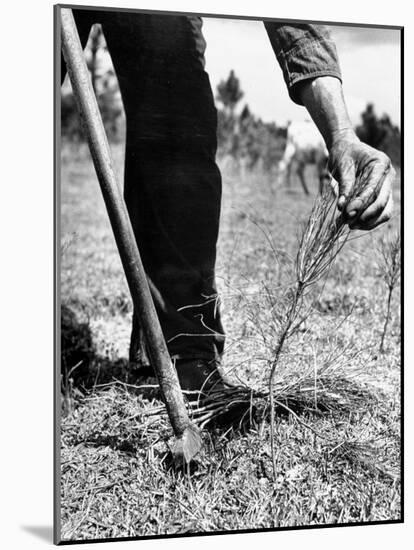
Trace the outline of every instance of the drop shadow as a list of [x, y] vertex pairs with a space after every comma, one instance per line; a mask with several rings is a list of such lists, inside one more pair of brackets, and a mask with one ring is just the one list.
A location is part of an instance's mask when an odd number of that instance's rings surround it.
[[45, 526], [47, 525], [22, 525], [21, 528], [24, 531], [45, 542], [53, 544], [53, 528], [51, 525]]

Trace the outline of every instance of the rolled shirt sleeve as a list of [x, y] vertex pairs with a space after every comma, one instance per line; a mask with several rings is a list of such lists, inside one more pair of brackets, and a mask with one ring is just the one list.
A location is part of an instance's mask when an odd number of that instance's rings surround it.
[[296, 104], [302, 104], [298, 93], [301, 83], [305, 80], [322, 76], [333, 76], [342, 81], [341, 72], [336, 48], [329, 31], [325, 26], [309, 24], [283, 24], [272, 22], [265, 22], [264, 24], [277, 59], [281, 67], [290, 97]]

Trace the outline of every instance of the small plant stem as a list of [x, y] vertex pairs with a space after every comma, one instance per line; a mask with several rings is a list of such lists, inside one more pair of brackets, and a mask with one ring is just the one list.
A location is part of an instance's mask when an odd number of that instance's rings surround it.
[[286, 317], [280, 331], [280, 336], [276, 347], [274, 351], [274, 357], [269, 377], [270, 416], [270, 435], [273, 472], [274, 479], [276, 479], [277, 468], [274, 436], [275, 432], [274, 395], [274, 377], [283, 347], [287, 338], [288, 338], [291, 327], [297, 314], [298, 306], [302, 297], [305, 286], [301, 281], [297, 281], [295, 294], [291, 303]]
[[391, 303], [394, 286], [389, 284], [388, 291], [387, 308], [385, 321], [381, 338], [380, 348], [380, 352], [383, 353], [384, 351], [384, 343], [388, 326], [390, 320], [391, 314]]

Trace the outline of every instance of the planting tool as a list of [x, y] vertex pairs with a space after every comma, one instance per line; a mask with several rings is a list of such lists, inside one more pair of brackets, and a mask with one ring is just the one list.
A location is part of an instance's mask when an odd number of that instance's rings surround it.
[[143, 266], [125, 203], [115, 175], [109, 146], [79, 38], [78, 33], [71, 9], [61, 8], [61, 29], [62, 49], [77, 106], [88, 143], [103, 196], [134, 305], [144, 332], [152, 365], [155, 371], [175, 436], [170, 446], [176, 464], [183, 463], [188, 464], [201, 449], [202, 443], [199, 431], [189, 418], [175, 368], [172, 364], [151, 295], [147, 278]]

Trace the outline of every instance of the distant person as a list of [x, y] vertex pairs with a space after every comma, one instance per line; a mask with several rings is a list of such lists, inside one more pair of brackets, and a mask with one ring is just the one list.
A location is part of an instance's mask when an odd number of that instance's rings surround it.
[[[183, 389], [208, 391], [212, 386], [226, 384], [220, 370], [225, 338], [218, 307], [215, 279], [216, 243], [218, 234], [221, 196], [221, 176], [215, 160], [217, 114], [204, 58], [205, 46], [201, 17], [76, 9], [74, 13], [82, 44], [86, 45], [91, 24], [101, 24], [118, 79], [126, 115], [125, 198], [145, 269], [156, 288], [153, 297], [170, 353]], [[327, 29], [319, 25], [264, 22], [265, 28], [283, 73], [291, 99], [296, 103], [305, 106], [321, 133], [328, 149], [330, 167], [336, 166], [335, 177], [339, 184], [338, 208], [343, 211], [350, 228], [371, 229], [388, 220], [392, 209], [391, 189], [394, 172], [386, 155], [360, 142], [354, 131], [345, 106], [336, 49]], [[134, 314], [129, 360], [140, 368], [150, 367], [138, 319]], [[370, 174], [366, 186], [356, 199], [348, 201], [355, 179], [364, 170]], [[223, 35], [223, 54], [229, 45]]]

